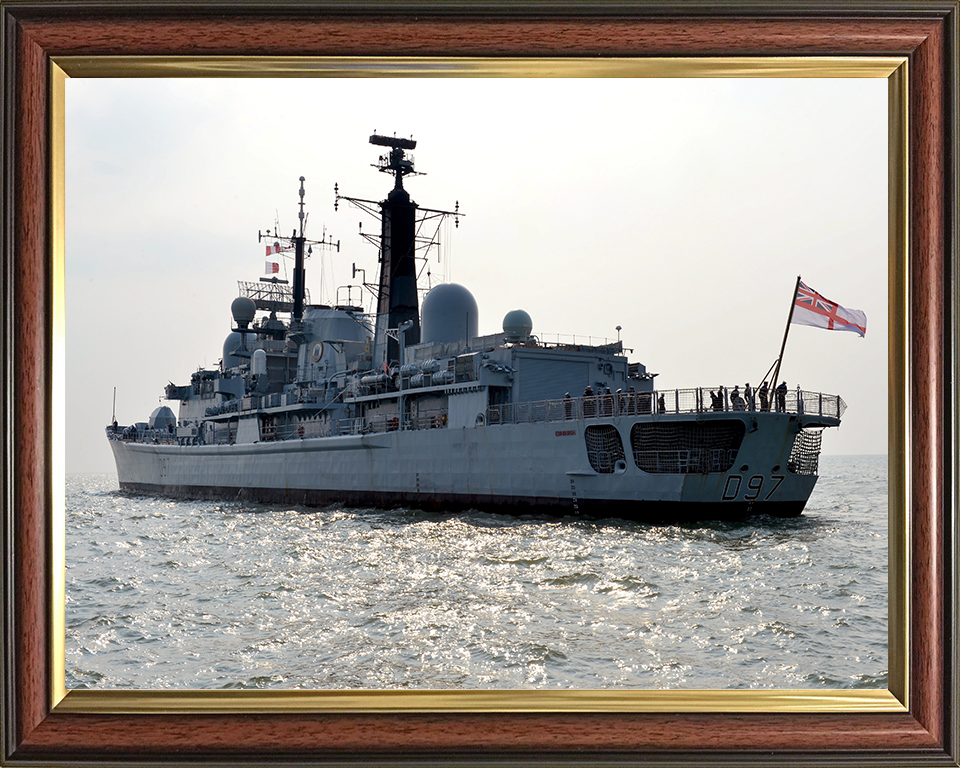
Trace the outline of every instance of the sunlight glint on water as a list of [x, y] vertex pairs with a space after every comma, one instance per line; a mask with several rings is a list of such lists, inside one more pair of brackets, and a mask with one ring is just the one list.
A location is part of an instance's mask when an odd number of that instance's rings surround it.
[[228, 502], [189, 502], [120, 495], [114, 475], [80, 475], [67, 478], [67, 688], [372, 688], [815, 688], [887, 688], [887, 500], [885, 456], [821, 457], [821, 478], [802, 518], [680, 526], [650, 526], [624, 522], [378, 510], [285, 508]]

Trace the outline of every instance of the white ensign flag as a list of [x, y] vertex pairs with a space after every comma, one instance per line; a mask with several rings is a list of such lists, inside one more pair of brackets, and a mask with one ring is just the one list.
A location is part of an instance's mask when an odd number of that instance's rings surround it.
[[845, 308], [827, 299], [799, 281], [791, 323], [816, 327], [832, 330], [852, 331], [864, 338], [866, 329], [866, 316], [863, 311]]

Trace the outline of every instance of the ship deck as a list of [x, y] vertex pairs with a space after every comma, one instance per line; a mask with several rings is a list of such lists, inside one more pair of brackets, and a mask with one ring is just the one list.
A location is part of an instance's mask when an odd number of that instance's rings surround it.
[[[662, 418], [696, 416], [700, 419], [723, 417], [785, 413], [798, 416], [803, 426], [815, 428], [838, 426], [847, 405], [839, 395], [789, 389], [778, 398], [773, 391], [766, 400], [754, 392], [750, 398], [732, 396], [733, 388], [700, 388], [654, 390], [647, 392], [622, 392], [488, 406], [479, 427], [495, 427], [506, 424], [597, 420], [608, 418], [641, 417]], [[440, 409], [398, 419], [357, 417], [334, 420], [325, 433], [318, 432], [321, 424], [308, 422], [277, 429], [269, 436], [271, 441], [297, 440], [307, 437], [328, 437], [394, 431], [408, 431], [445, 428], [447, 412]], [[176, 444], [180, 442], [175, 434], [139, 429], [134, 434], [126, 427], [108, 428], [107, 433], [111, 439], [158, 444]], [[211, 444], [227, 444], [232, 442], [232, 434], [223, 430]], [[231, 413], [233, 417], [268, 412], [266, 408]], [[307, 403], [299, 403], [288, 410], [318, 410]]]

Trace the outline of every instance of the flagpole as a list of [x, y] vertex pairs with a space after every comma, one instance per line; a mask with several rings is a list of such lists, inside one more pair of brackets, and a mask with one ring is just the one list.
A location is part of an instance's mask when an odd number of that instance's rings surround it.
[[778, 379], [786, 342], [796, 302], [797, 293], [802, 277], [798, 275], [797, 281], [793, 293], [787, 322], [780, 352], [777, 360], [776, 367], [770, 389], [775, 390], [777, 386]]

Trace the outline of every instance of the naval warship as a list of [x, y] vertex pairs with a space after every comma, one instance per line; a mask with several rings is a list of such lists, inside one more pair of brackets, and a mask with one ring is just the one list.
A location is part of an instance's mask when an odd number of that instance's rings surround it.
[[622, 343], [548, 343], [533, 333], [533, 321], [523, 309], [507, 313], [500, 334], [478, 335], [478, 302], [464, 286], [441, 282], [419, 298], [418, 261], [437, 239], [428, 233], [435, 222], [452, 216], [458, 226], [462, 212], [420, 208], [403, 186], [414, 170], [412, 139], [372, 135], [369, 142], [383, 149], [375, 167], [393, 177], [393, 189], [379, 202], [340, 195], [336, 186], [335, 208], [342, 200], [380, 219], [380, 235], [366, 237], [379, 248], [379, 281], [364, 284], [377, 301], [373, 313], [349, 301], [331, 306], [309, 303], [304, 264], [313, 248], [340, 247], [327, 239], [307, 240], [303, 177], [300, 181], [299, 226], [289, 237], [266, 230], [267, 255], [288, 253], [294, 260], [292, 284], [273, 276], [240, 284], [219, 366], [193, 372], [188, 383], [165, 386], [164, 397], [178, 407], [158, 406], [146, 421], [122, 426], [115, 421], [106, 428], [122, 491], [182, 498], [215, 498], [315, 506], [395, 507], [617, 518], [649, 522], [733, 519], [762, 514], [783, 517], [800, 516], [816, 482], [822, 430], [839, 424], [846, 405], [839, 396], [807, 391], [741, 390], [737, 387], [659, 389], [643, 364], [629, 361]]

